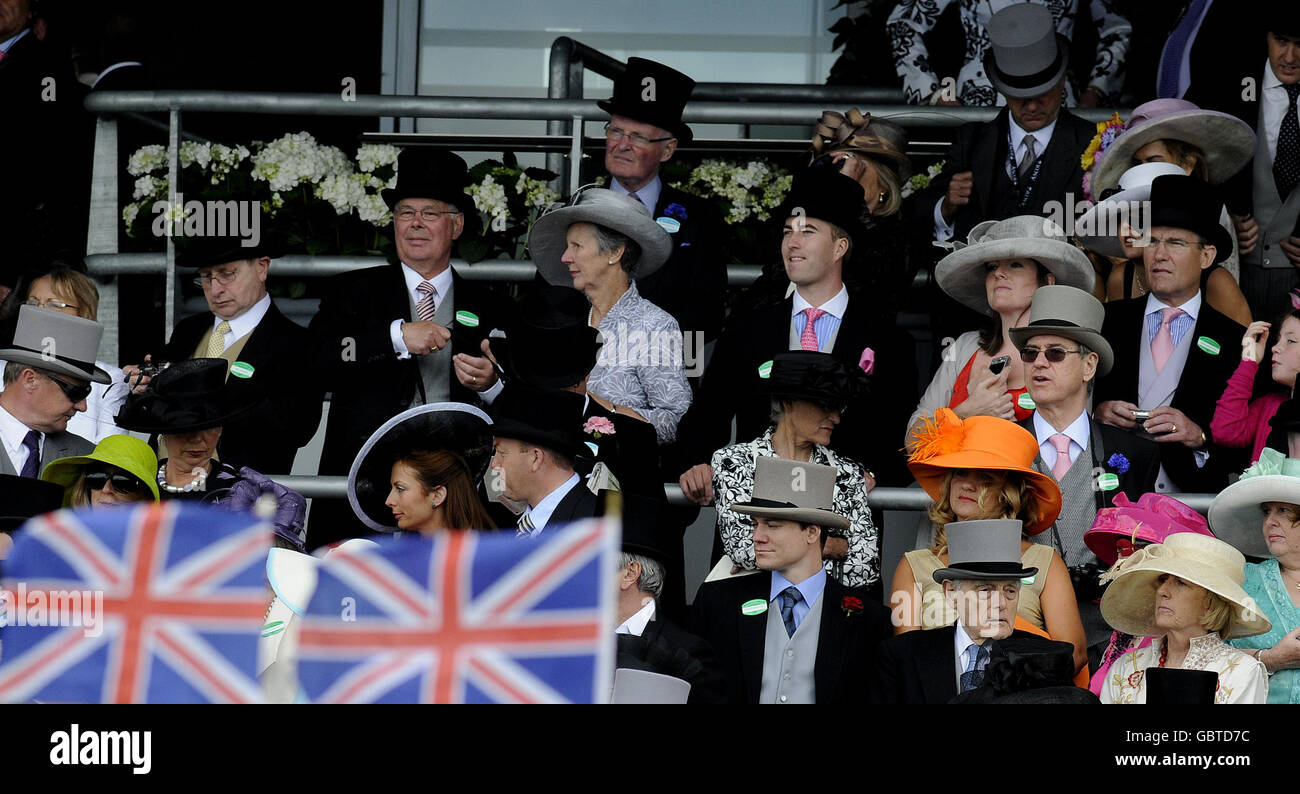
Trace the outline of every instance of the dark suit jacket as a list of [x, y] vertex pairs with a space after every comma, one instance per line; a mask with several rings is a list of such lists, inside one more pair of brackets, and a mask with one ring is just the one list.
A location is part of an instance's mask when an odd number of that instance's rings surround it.
[[[955, 625], [929, 630], [912, 631], [887, 639], [879, 645], [871, 690], [872, 702], [882, 704], [946, 704], [957, 696], [957, 661], [955, 651], [955, 629]], [[1012, 636], [1029, 637], [1038, 636], [1017, 630]]]
[[600, 495], [593, 494], [581, 477], [578, 482], [564, 497], [556, 507], [549, 518], [543, 530], [567, 523], [603, 515], [607, 493], [603, 490]]
[[[726, 303], [727, 261], [721, 250], [722, 220], [720, 212], [713, 204], [664, 184], [654, 212], [654, 218], [669, 217], [679, 220], [680, 228], [672, 234], [672, 254], [663, 267], [646, 277], [637, 279], [638, 290], [642, 296], [674, 317], [683, 332], [703, 332], [706, 340], [714, 340], [721, 331]], [[683, 209], [668, 212], [667, 208], [675, 203]]]
[[[1216, 404], [1239, 361], [1238, 342], [1245, 333], [1244, 327], [1215, 310], [1203, 301], [1196, 323], [1189, 332], [1193, 340], [1171, 406], [1181, 411], [1204, 430], [1208, 436]], [[1147, 300], [1146, 296], [1105, 303], [1105, 319], [1101, 333], [1112, 342], [1115, 356], [1114, 366], [1104, 378], [1099, 379], [1094, 392], [1094, 406], [1113, 399], [1137, 403], [1141, 340], [1146, 331], [1144, 312]], [[1192, 449], [1178, 443], [1157, 443], [1161, 463], [1178, 489], [1190, 492], [1216, 492], [1227, 486], [1227, 474], [1246, 467], [1245, 450], [1233, 450], [1215, 445], [1212, 438], [1209, 447], [1210, 457], [1204, 468], [1197, 469]], [[1199, 348], [1195, 340], [1203, 336], [1218, 343], [1221, 351], [1215, 356]]]
[[[604, 462], [618, 479], [622, 491], [662, 501], [665, 495], [659, 464], [657, 437], [653, 424], [632, 417], [607, 411], [594, 400], [589, 398], [582, 420], [599, 417], [611, 421], [615, 427], [614, 434], [603, 434], [599, 439], [584, 433], [584, 440], [597, 446], [598, 452], [594, 459], [583, 461], [588, 464]], [[584, 466], [584, 474], [590, 471], [589, 466]]]
[[[828, 577], [821, 601], [821, 623], [814, 674], [817, 703], [864, 703], [877, 644], [891, 632], [888, 609], [872, 600], [862, 588], [847, 588]], [[718, 654], [726, 680], [728, 703], [757, 703], [760, 696], [768, 614], [742, 615], [741, 605], [753, 599], [767, 600], [770, 594], [771, 573], [762, 573], [704, 583], [698, 591], [693, 607], [696, 633], [708, 640]], [[846, 596], [859, 598], [864, 608], [847, 615], [841, 603]]]
[[[47, 464], [59, 458], [77, 456], [88, 455], [94, 450], [95, 444], [80, 436], [70, 432], [64, 431], [56, 433], [44, 434], [44, 440], [40, 463], [42, 471]], [[19, 472], [14, 469], [13, 464], [4, 450], [0, 450], [0, 474], [18, 476]]]
[[[731, 421], [735, 417], [738, 441], [755, 440], [770, 426], [770, 397], [757, 368], [780, 352], [788, 351], [793, 297], [729, 317], [728, 325], [715, 349], [695, 400], [678, 428], [680, 458], [675, 463], [676, 470], [665, 473], [671, 479], [695, 464], [710, 462], [713, 452], [729, 444]], [[916, 385], [918, 379], [913, 340], [906, 331], [874, 315], [866, 302], [850, 298], [831, 353], [851, 370], [857, 370], [863, 350], [869, 346], [875, 353], [875, 364], [868, 395], [852, 404], [832, 436], [830, 447], [873, 470], [882, 484], [901, 485], [911, 481], [896, 438], [880, 428], [903, 427], [917, 402]]]
[[680, 678], [691, 684], [688, 704], [715, 704], [725, 702], [725, 684], [717, 656], [708, 642], [662, 617], [656, 609], [656, 617], [648, 623], [641, 636], [618, 635], [617, 667], [648, 671]]
[[[1110, 490], [1094, 490], [1098, 500], [1097, 509], [1112, 507], [1115, 495], [1122, 492], [1135, 503], [1143, 493], [1154, 491], [1160, 465], [1158, 444], [1129, 432], [1090, 418], [1090, 425], [1100, 439], [1100, 449], [1090, 448], [1092, 467], [1100, 467], [1118, 477], [1120, 487]], [[1128, 468], [1123, 472], [1108, 463], [1111, 456], [1118, 453], [1123, 455], [1128, 461]], [[1036, 433], [1032, 417], [1018, 423], [1032, 434]], [[1049, 474], [1051, 468], [1044, 463], [1044, 470]]]
[[[250, 379], [228, 375], [227, 384], [231, 397], [238, 402], [257, 401], [257, 409], [224, 425], [218, 449], [221, 459], [236, 469], [246, 466], [265, 474], [290, 474], [297, 451], [313, 437], [320, 423], [323, 389], [311, 367], [311, 358], [318, 344], [312, 334], [283, 315], [273, 302], [266, 314], [250, 334], [237, 359], [254, 367]], [[185, 318], [178, 323], [168, 343], [152, 360], [158, 361], [178, 361], [193, 357], [196, 346], [212, 325], [213, 314], [207, 312]]]
[[[330, 279], [318, 312], [309, 325], [319, 338], [318, 367], [332, 393], [326, 436], [319, 470], [320, 474], [346, 474], [362, 444], [383, 422], [412, 406], [421, 382], [416, 357], [399, 360], [394, 352], [389, 331], [393, 319], [411, 320], [410, 305], [400, 264], [392, 264], [341, 274]], [[453, 272], [453, 299], [457, 311], [471, 311], [479, 317], [482, 336], [498, 325], [502, 314], [496, 298], [476, 284], [463, 279]], [[450, 400], [477, 405], [478, 394], [462, 386], [452, 372], [450, 376]], [[453, 353], [482, 354], [476, 343], [470, 351], [454, 329], [451, 344]]]
[[1044, 214], [1044, 204], [1053, 201], [1064, 202], [1066, 193], [1081, 195], [1083, 173], [1080, 158], [1095, 133], [1095, 125], [1061, 108], [1049, 145], [1040, 154], [1043, 162], [1029, 200], [1023, 210], [1017, 208], [1018, 198], [1005, 171], [1008, 154], [1009, 112], [1004, 108], [993, 121], [967, 123], [958, 128], [941, 174], [936, 177], [914, 205], [913, 212], [932, 218], [935, 203], [945, 196], [953, 174], [972, 171], [973, 185], [969, 203], [957, 209], [953, 219], [954, 240], [965, 241], [971, 228], [981, 221], [1006, 218], [1026, 214]]

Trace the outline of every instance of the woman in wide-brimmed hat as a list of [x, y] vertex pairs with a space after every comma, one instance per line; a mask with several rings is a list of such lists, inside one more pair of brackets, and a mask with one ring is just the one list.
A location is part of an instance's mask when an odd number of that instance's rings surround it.
[[98, 508], [148, 500], [159, 501], [159, 489], [155, 479], [157, 459], [152, 449], [144, 442], [127, 435], [110, 435], [99, 442], [91, 454], [52, 460], [43, 470], [41, 479], [58, 484], [64, 488], [64, 506], [72, 507], [88, 506]]
[[[1019, 348], [1009, 336], [1010, 329], [1026, 323], [1036, 288], [1049, 284], [1063, 284], [1092, 292], [1095, 275], [1087, 258], [1066, 240], [1064, 232], [1053, 222], [1040, 216], [1018, 216], [1000, 221], [987, 221], [974, 226], [966, 243], [955, 242], [953, 251], [939, 262], [934, 273], [939, 286], [953, 299], [991, 318], [982, 330], [962, 333], [945, 353], [943, 361], [908, 423], [908, 434], [921, 419], [941, 408], [950, 408], [961, 418], [981, 415], [1022, 420], [1032, 415], [1033, 402], [1027, 391], [1024, 366], [1019, 359]], [[1003, 356], [1011, 358], [995, 375], [990, 370], [990, 363]]]
[[256, 408], [256, 402], [234, 400], [226, 383], [227, 363], [224, 359], [200, 358], [177, 361], [153, 377], [142, 393], [130, 395], [116, 421], [123, 429], [157, 436], [162, 454], [155, 477], [161, 498], [199, 501], [239, 510], [249, 509], [261, 494], [273, 495], [277, 504], [273, 520], [276, 543], [295, 550], [304, 549], [306, 498], [245, 466], [237, 471], [217, 458], [223, 424]]
[[771, 395], [773, 424], [759, 438], [720, 449], [711, 457], [718, 533], [723, 548], [735, 567], [734, 572], [757, 569], [753, 541], [754, 519], [731, 509], [734, 504], [747, 501], [753, 493], [756, 458], [765, 456], [810, 462], [837, 468], [833, 510], [850, 521], [846, 529], [832, 531], [824, 553], [826, 572], [846, 587], [873, 586], [880, 580], [878, 534], [873, 524], [867, 498], [868, 488], [862, 466], [829, 449], [830, 438], [844, 410], [862, 385], [860, 373], [852, 372], [830, 354], [813, 351], [792, 351], [776, 355], [763, 379]]
[[1250, 653], [1265, 666], [1270, 676], [1268, 702], [1300, 704], [1300, 460], [1286, 457], [1275, 450], [1266, 449], [1259, 460], [1242, 474], [1240, 479], [1217, 496], [1209, 512], [1209, 522], [1219, 537], [1249, 557], [1263, 560], [1246, 565], [1243, 587], [1273, 626], [1269, 631], [1232, 640], [1231, 644]]
[[639, 296], [635, 280], [661, 268], [671, 253], [672, 240], [640, 201], [602, 188], [588, 188], [576, 195], [567, 206], [549, 212], [536, 221], [529, 233], [529, 248], [540, 274], [550, 284], [576, 288], [585, 294], [591, 305], [588, 322], [602, 333], [605, 344], [588, 380], [588, 390], [614, 404], [618, 412], [644, 419], [654, 425], [660, 445], [674, 441], [678, 424], [691, 404], [691, 390], [685, 377], [681, 329], [671, 315]]
[[941, 409], [918, 426], [912, 440], [909, 470], [934, 501], [928, 515], [936, 527], [931, 547], [907, 552], [894, 573], [891, 601], [901, 609], [902, 621], [896, 632], [936, 628], [951, 624], [957, 615], [944, 604], [942, 590], [934, 586], [932, 574], [947, 565], [946, 523], [980, 519], [1017, 519], [1023, 523], [1022, 560], [1025, 566], [1037, 568], [1039, 573], [1021, 588], [1017, 616], [1018, 626], [1074, 645], [1076, 670], [1082, 670], [1087, 660], [1086, 640], [1069, 572], [1059, 554], [1050, 546], [1032, 542], [1029, 538], [1050, 528], [1061, 511], [1062, 496], [1056, 480], [1032, 467], [1039, 447], [1033, 434], [1012, 422], [994, 417], [978, 416], [962, 420], [950, 409]]
[[[1145, 493], [1133, 504], [1124, 493], [1115, 495], [1112, 507], [1099, 510], [1090, 529], [1083, 535], [1086, 544], [1104, 565], [1114, 566], [1119, 559], [1127, 558], [1139, 549], [1155, 543], [1160, 543], [1175, 532], [1190, 532], [1210, 536], [1210, 530], [1203, 516], [1175, 498], [1157, 493]], [[1114, 630], [1091, 679], [1090, 689], [1099, 696], [1109, 667], [1125, 652], [1150, 646], [1151, 637], [1137, 637]]]
[[1150, 646], [1125, 653], [1109, 668], [1100, 695], [1102, 703], [1146, 703], [1146, 670], [1154, 667], [1214, 671], [1220, 676], [1215, 703], [1265, 703], [1270, 683], [1263, 664], [1253, 656], [1225, 644], [1224, 639], [1252, 636], [1269, 631], [1271, 626], [1252, 597], [1242, 587], [1245, 560], [1241, 553], [1220, 539], [1191, 532], [1178, 532], [1119, 561], [1102, 579], [1109, 582], [1101, 603], [1102, 613], [1112, 628], [1127, 634], [1154, 638]]
[[418, 406], [391, 418], [371, 435], [354, 460], [348, 478], [348, 497], [354, 513], [369, 529], [384, 532], [405, 531], [431, 533], [448, 529], [491, 529], [495, 526], [478, 494], [477, 485], [492, 456], [492, 420], [480, 410], [466, 404], [450, 402]]

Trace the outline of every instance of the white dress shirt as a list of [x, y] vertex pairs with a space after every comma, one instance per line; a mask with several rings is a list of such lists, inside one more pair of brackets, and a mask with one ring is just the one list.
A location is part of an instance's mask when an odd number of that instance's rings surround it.
[[[262, 320], [271, 306], [271, 297], [267, 293], [244, 313], [233, 319], [229, 320], [230, 331], [225, 334], [223, 340], [223, 347], [228, 348], [237, 340], [251, 333]], [[213, 314], [213, 333], [222, 320]]]
[[[430, 280], [436, 292], [434, 300], [435, 310], [450, 292], [453, 284], [453, 272], [449, 265]], [[427, 279], [403, 263], [401, 267], [410, 300], [417, 305], [424, 296], [417, 291], [418, 286]], [[394, 351], [399, 359], [409, 358], [411, 354], [402, 337], [401, 326], [405, 319], [399, 317], [390, 323], [390, 336]]]
[[536, 506], [526, 509], [525, 513], [532, 523], [534, 528], [530, 535], [537, 535], [545, 528], [552, 514], [559, 504], [580, 481], [579, 477], [575, 472], [563, 483], [540, 500]]
[[1039, 445], [1041, 458], [1049, 469], [1054, 468], [1057, 454], [1055, 445], [1050, 441], [1051, 437], [1059, 432], [1070, 438], [1069, 457], [1071, 465], [1088, 446], [1090, 431], [1090, 421], [1086, 411], [1082, 412], [1073, 422], [1062, 431], [1058, 431], [1037, 411], [1032, 415], [1035, 433]]
[[[655, 211], [662, 189], [662, 182], [658, 174], [645, 186], [637, 190], [637, 198], [646, 206], [652, 217]], [[617, 194], [626, 195], [631, 193], [617, 180], [612, 178], [610, 182], [610, 189]]]
[[1289, 108], [1289, 96], [1284, 86], [1266, 61], [1259, 93], [1261, 119], [1265, 130], [1267, 150], [1270, 164], [1275, 160], [1278, 139], [1283, 118]]
[[648, 624], [655, 617], [655, 600], [651, 597], [646, 597], [640, 610], [631, 616], [616, 628], [615, 634], [628, 634], [640, 637]]
[[[4, 408], [0, 406], [0, 440], [3, 444], [4, 450], [13, 466], [15, 473], [20, 473], [28, 458], [28, 449], [23, 445], [23, 441], [31, 429], [9, 413]], [[45, 434], [40, 432], [40, 450], [43, 454]]]

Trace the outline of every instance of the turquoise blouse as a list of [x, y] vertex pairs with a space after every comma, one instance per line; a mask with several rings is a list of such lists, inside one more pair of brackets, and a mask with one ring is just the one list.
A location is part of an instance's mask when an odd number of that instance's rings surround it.
[[[1300, 625], [1300, 609], [1292, 601], [1285, 582], [1281, 578], [1280, 566], [1275, 558], [1260, 563], [1246, 564], [1243, 588], [1257, 603], [1264, 614], [1272, 623], [1272, 629], [1268, 633], [1230, 640], [1228, 644], [1240, 649], [1270, 649], [1285, 635]], [[1279, 671], [1270, 677], [1267, 703], [1289, 704], [1300, 704], [1300, 668]]]

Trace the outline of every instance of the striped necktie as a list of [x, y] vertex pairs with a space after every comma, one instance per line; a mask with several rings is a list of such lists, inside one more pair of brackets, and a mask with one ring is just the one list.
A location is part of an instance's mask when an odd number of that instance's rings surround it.
[[417, 304], [416, 309], [417, 319], [420, 321], [433, 321], [436, 309], [435, 301], [437, 294], [436, 288], [429, 281], [423, 281], [416, 287], [416, 291], [422, 296]]
[[518, 530], [517, 531], [516, 538], [530, 536], [535, 532], [536, 528], [533, 523], [527, 511], [521, 515], [517, 521]]

